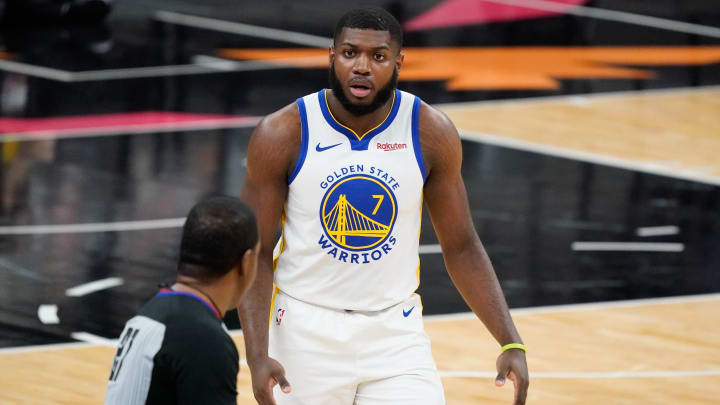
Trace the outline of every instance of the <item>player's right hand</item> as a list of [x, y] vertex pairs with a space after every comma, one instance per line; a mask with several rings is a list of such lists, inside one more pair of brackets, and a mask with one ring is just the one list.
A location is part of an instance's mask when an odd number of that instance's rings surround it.
[[282, 365], [274, 359], [266, 356], [264, 359], [253, 362], [251, 368], [250, 366], [253, 391], [256, 400], [259, 405], [276, 405], [273, 394], [273, 389], [275, 385], [279, 384], [283, 393], [287, 394], [291, 392], [291, 387], [285, 376], [285, 371]]

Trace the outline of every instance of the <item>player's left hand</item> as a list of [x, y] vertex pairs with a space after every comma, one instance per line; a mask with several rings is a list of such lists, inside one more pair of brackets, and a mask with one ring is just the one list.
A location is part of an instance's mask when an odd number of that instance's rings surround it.
[[496, 386], [501, 387], [505, 384], [506, 377], [513, 381], [515, 390], [514, 400], [513, 405], [524, 405], [526, 401], [529, 379], [526, 361], [525, 352], [518, 349], [510, 349], [501, 354], [496, 361], [496, 365], [498, 373], [495, 382]]

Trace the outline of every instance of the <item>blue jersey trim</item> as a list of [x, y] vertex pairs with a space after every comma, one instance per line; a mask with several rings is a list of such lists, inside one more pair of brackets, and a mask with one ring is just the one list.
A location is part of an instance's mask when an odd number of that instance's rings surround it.
[[157, 292], [156, 296], [161, 297], [174, 296], [178, 295], [191, 297], [199, 301], [205, 305], [218, 319], [222, 319], [222, 315], [218, 313], [216, 309], [211, 306], [207, 301], [200, 297], [194, 294], [188, 292], [174, 291], [162, 291], [158, 293]]
[[308, 146], [309, 140], [307, 116], [304, 100], [301, 97], [296, 100], [298, 107], [301, 123], [301, 142], [300, 149], [297, 162], [295, 167], [293, 171], [288, 180], [288, 184], [292, 183], [292, 182], [298, 174], [304, 163], [307, 153]]
[[325, 94], [328, 89], [322, 89], [318, 94], [319, 105], [326, 122], [334, 129], [347, 137], [350, 141], [351, 149], [360, 151], [368, 149], [371, 140], [386, 129], [393, 121], [397, 115], [401, 102], [402, 93], [396, 89], [394, 93], [393, 104], [388, 115], [382, 123], [370, 131], [360, 136], [350, 129], [344, 126], [337, 121], [329, 110]]
[[426, 179], [426, 169], [423, 158], [422, 153], [419, 134], [419, 114], [421, 105], [421, 101], [419, 97], [415, 96], [413, 104], [411, 125], [412, 129], [412, 137], [413, 147], [416, 159], [424, 182]]

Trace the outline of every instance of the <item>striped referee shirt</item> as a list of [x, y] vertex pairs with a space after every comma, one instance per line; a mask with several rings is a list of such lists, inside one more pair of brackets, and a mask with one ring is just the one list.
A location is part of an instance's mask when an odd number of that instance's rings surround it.
[[194, 294], [163, 289], [142, 308], [138, 314], [127, 322], [121, 336], [110, 374], [105, 401], [105, 405], [164, 404], [236, 404], [237, 392], [236, 388], [239, 356], [235, 345], [223, 326], [220, 314], [205, 301]]

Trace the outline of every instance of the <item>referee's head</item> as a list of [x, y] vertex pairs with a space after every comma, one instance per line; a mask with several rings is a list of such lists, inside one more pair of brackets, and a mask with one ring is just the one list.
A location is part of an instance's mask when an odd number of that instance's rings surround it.
[[183, 229], [178, 270], [180, 276], [188, 277], [204, 284], [211, 284], [229, 276], [235, 277], [239, 288], [238, 295], [242, 294], [250, 285], [255, 278], [258, 250], [258, 232], [254, 213], [248, 206], [237, 198], [223, 196], [205, 199], [194, 206], [187, 217]]

